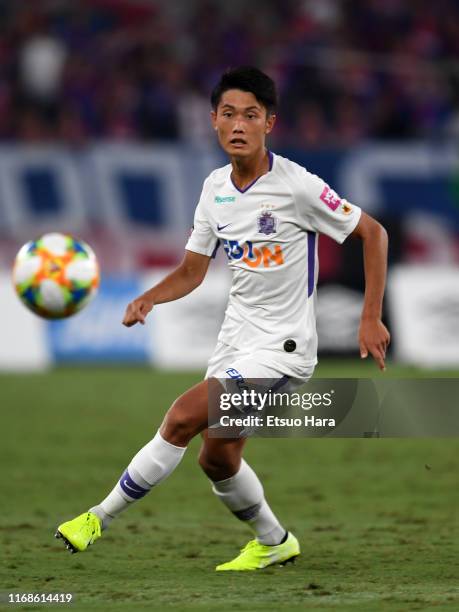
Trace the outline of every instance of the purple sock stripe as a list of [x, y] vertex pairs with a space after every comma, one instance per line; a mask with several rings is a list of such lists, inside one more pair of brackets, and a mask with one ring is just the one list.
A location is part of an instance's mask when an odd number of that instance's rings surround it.
[[288, 375], [285, 375], [275, 383], [269, 390], [270, 392], [274, 392], [276, 391], [288, 382], [290, 378]]
[[314, 291], [315, 279], [315, 249], [316, 233], [311, 231], [307, 231], [308, 257], [308, 299], [312, 295]]
[[140, 499], [148, 493], [150, 489], [146, 489], [137, 484], [130, 476], [128, 470], [126, 470], [120, 479], [119, 483], [123, 491], [130, 497], [134, 499]]

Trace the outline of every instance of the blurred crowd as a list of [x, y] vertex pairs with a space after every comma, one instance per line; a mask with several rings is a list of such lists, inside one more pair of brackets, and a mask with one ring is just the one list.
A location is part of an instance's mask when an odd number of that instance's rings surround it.
[[0, 0], [0, 139], [32, 142], [63, 141], [78, 146], [93, 139], [126, 140], [182, 140], [204, 146], [215, 139], [208, 126], [209, 94], [221, 71], [230, 66], [253, 64], [265, 69], [278, 83], [281, 100], [278, 125], [274, 136], [276, 146], [297, 147], [345, 146], [368, 139], [434, 138], [459, 135], [459, 3], [452, 0], [235, 0], [186, 0], [167, 3], [160, 0], [35, 0], [31, 2]]

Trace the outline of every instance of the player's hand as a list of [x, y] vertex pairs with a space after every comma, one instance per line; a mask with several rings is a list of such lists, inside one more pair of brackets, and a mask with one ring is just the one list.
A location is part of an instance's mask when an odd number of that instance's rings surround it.
[[380, 319], [362, 319], [360, 325], [358, 338], [359, 342], [361, 358], [366, 358], [370, 352], [381, 370], [385, 371], [385, 361], [386, 351], [390, 341], [390, 335], [387, 329]]
[[144, 294], [134, 300], [127, 306], [122, 323], [127, 327], [131, 327], [137, 323], [145, 324], [145, 318], [152, 309], [154, 305], [153, 301], [145, 294]]

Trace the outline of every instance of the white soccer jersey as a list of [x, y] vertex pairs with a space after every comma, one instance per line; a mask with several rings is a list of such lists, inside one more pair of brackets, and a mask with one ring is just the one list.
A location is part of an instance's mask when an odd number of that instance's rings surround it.
[[316, 288], [318, 273], [318, 234], [326, 234], [340, 243], [354, 230], [361, 215], [361, 209], [340, 198], [325, 182], [296, 163], [270, 152], [270, 170], [243, 190], [236, 187], [231, 178], [232, 166], [229, 164], [212, 172], [204, 182], [202, 194], [195, 212], [194, 228], [186, 246], [187, 250], [209, 256], [213, 254], [219, 242], [224, 247], [233, 275], [233, 279], [224, 321], [218, 338], [219, 342], [252, 353], [266, 352], [276, 361], [302, 367], [308, 367], [317, 363]]

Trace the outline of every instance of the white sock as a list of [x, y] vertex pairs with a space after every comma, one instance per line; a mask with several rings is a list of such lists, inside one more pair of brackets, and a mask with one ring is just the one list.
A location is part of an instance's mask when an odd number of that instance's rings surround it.
[[134, 456], [129, 465], [114, 488], [104, 500], [98, 505], [89, 509], [102, 520], [102, 527], [104, 530], [114, 518], [131, 504], [144, 496], [156, 485], [169, 476], [177, 466], [185, 453], [186, 447], [175, 446], [164, 440], [158, 431], [153, 439], [147, 444]]
[[280, 543], [286, 534], [286, 530], [281, 525], [264, 498], [264, 493], [262, 485], [252, 468], [242, 459], [240, 470], [231, 478], [212, 483], [213, 491], [230, 510], [241, 520], [247, 522], [256, 535], [259, 542], [266, 545], [276, 545]]

